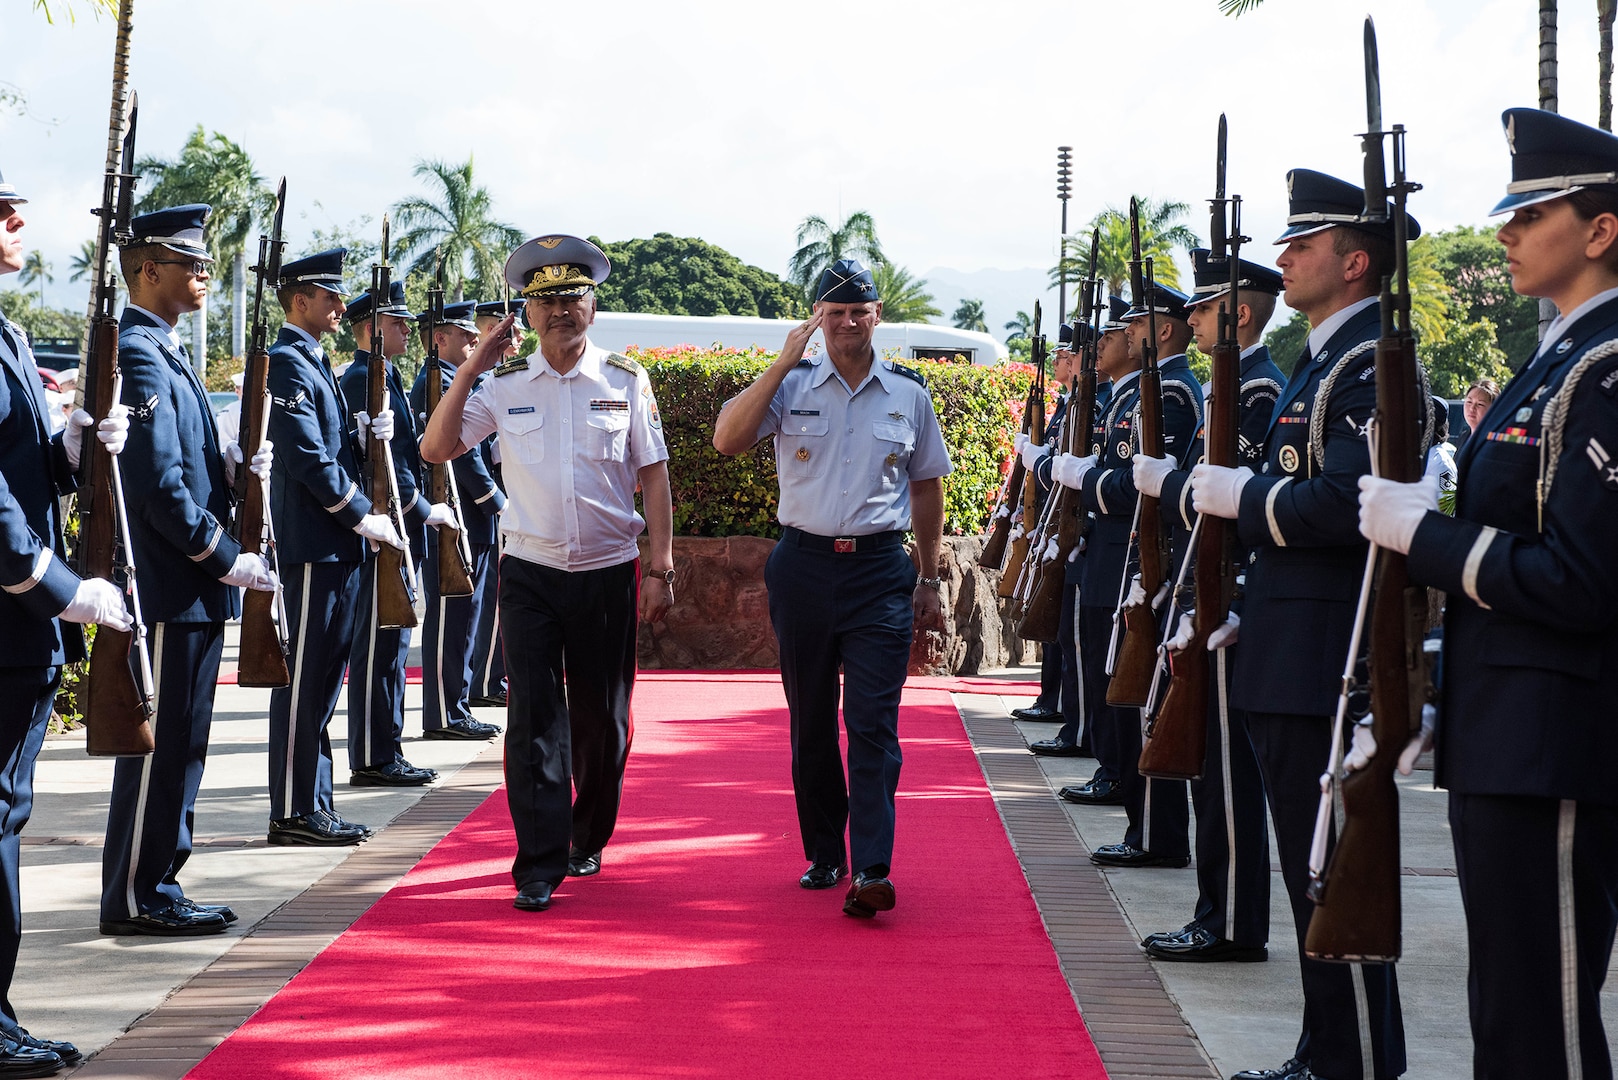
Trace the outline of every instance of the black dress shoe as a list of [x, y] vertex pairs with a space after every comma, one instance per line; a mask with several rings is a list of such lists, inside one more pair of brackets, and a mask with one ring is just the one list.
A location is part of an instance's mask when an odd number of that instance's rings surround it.
[[1061, 714], [1059, 709], [1045, 706], [1037, 703], [1033, 705], [1012, 710], [1011, 715], [1014, 719], [1036, 722], [1047, 722], [1060, 719]]
[[581, 877], [592, 876], [599, 873], [601, 869], [601, 853], [597, 852], [589, 855], [573, 852], [569, 857], [567, 876], [574, 877]]
[[321, 811], [290, 818], [272, 820], [269, 825], [268, 844], [279, 846], [294, 845], [335, 846], [358, 844], [369, 835], [363, 828], [334, 818]]
[[1190, 861], [1189, 855], [1177, 856], [1160, 856], [1121, 842], [1116, 844], [1104, 845], [1093, 852], [1090, 857], [1093, 863], [1106, 866], [1137, 867], [1159, 867], [1180, 868], [1188, 866]]
[[375, 830], [361, 823], [356, 823], [344, 818], [334, 811], [323, 811], [315, 811], [337, 828], [347, 830], [357, 830], [361, 835], [361, 840], [374, 836]]
[[417, 768], [406, 762], [392, 761], [382, 765], [352, 770], [350, 781], [351, 786], [423, 786], [437, 779], [437, 774], [434, 770]]
[[1158, 932], [1147, 935], [1140, 943], [1143, 948], [1150, 946], [1153, 942], [1161, 940], [1180, 937], [1199, 924], [1192, 922], [1187, 924], [1178, 931]]
[[507, 695], [474, 696], [469, 698], [469, 704], [477, 706], [506, 708], [508, 703]]
[[524, 886], [518, 892], [512, 904], [516, 909], [527, 911], [542, 911], [551, 906], [553, 886], [545, 881]]
[[9, 1080], [17, 1078], [45, 1077], [54, 1075], [66, 1067], [66, 1063], [60, 1055], [51, 1050], [28, 1045], [20, 1040], [5, 1037], [0, 1043], [0, 1079]]
[[497, 725], [485, 723], [474, 719], [459, 719], [450, 721], [442, 727], [423, 730], [423, 738], [431, 740], [479, 740], [490, 739], [500, 734], [503, 729]]
[[1082, 805], [1120, 805], [1124, 802], [1121, 786], [1116, 780], [1094, 780], [1082, 785], [1062, 787], [1058, 794], [1063, 800]]
[[26, 1029], [18, 1028], [13, 1030], [0, 1032], [5, 1038], [26, 1048], [54, 1053], [67, 1065], [75, 1065], [83, 1060], [83, 1055], [74, 1044], [69, 1042], [41, 1039], [30, 1035]]
[[125, 920], [102, 920], [99, 925], [100, 934], [110, 936], [199, 936], [223, 932], [227, 924], [221, 914], [184, 908], [174, 904], [156, 911], [137, 914]]
[[814, 890], [828, 889], [836, 886], [850, 872], [846, 861], [841, 863], [817, 862], [813, 863], [800, 878], [799, 883], [802, 888]]
[[1245, 1070], [1232, 1076], [1230, 1080], [1318, 1080], [1315, 1074], [1304, 1064], [1296, 1059], [1290, 1059], [1277, 1069], [1263, 1070]]
[[863, 871], [854, 876], [850, 889], [846, 896], [843, 910], [845, 914], [862, 918], [873, 918], [876, 913], [893, 909], [895, 905], [895, 891], [890, 879]]
[[174, 907], [194, 911], [209, 912], [220, 915], [227, 924], [234, 924], [239, 918], [228, 905], [216, 905], [198, 904], [186, 896], [174, 901]]
[[1200, 925], [1191, 924], [1177, 934], [1154, 935], [1145, 946], [1146, 955], [1165, 961], [1213, 963], [1222, 962], [1252, 963], [1267, 961], [1267, 947], [1242, 946], [1233, 941], [1217, 937]]
[[1079, 745], [1057, 738], [1045, 740], [1041, 740], [1028, 744], [1029, 751], [1038, 756], [1065, 757], [1074, 757], [1081, 756]]

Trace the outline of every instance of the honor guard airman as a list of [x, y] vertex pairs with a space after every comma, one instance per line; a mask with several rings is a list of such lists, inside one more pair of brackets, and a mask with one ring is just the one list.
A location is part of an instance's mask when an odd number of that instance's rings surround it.
[[[866, 919], [895, 906], [895, 890], [890, 878], [901, 762], [897, 715], [915, 623], [934, 625], [941, 617], [938, 560], [943, 518], [943, 477], [953, 469], [923, 377], [906, 366], [878, 358], [870, 344], [882, 310], [872, 274], [853, 259], [828, 266], [818, 281], [813, 317], [791, 331], [777, 360], [749, 387], [724, 405], [712, 440], [719, 453], [737, 454], [774, 434], [783, 532], [766, 565], [765, 577], [791, 722], [792, 775], [804, 852], [811, 864], [799, 881], [804, 888], [832, 889], [855, 868], [842, 910]], [[846, 775], [839, 751], [839, 691], [849, 745]], [[805, 358], [804, 349], [817, 329], [824, 335], [826, 352]], [[915, 529], [914, 562], [901, 545], [904, 531]]]
[[[497, 519], [495, 523], [495, 549], [492, 568], [480, 588], [482, 596], [472, 657], [472, 679], [469, 690], [469, 704], [505, 708], [508, 700], [502, 638], [499, 619], [498, 593], [500, 533]], [[501, 360], [514, 358], [520, 350], [520, 331], [526, 328], [521, 299], [478, 303], [476, 310], [476, 325], [480, 336], [491, 332], [507, 314], [515, 314], [516, 320]], [[494, 499], [502, 510], [506, 501], [501, 466], [498, 435], [494, 433], [477, 446], [485, 468], [499, 493]]]
[[[531, 357], [502, 360], [515, 319], [509, 314], [481, 339], [471, 359], [459, 366], [422, 443], [423, 458], [436, 464], [451, 460], [498, 432], [509, 501], [501, 518], [500, 615], [507, 633], [508, 721], [505, 762], [507, 792], [516, 838], [514, 907], [544, 911], [564, 876], [587, 877], [602, 871], [602, 853], [616, 824], [631, 734], [629, 709], [636, 668], [637, 615], [649, 622], [661, 620], [673, 599], [672, 506], [660, 416], [647, 372], [632, 360], [590, 344], [587, 331], [595, 315], [595, 288], [611, 270], [606, 254], [585, 239], [553, 234], [530, 239], [506, 260], [505, 280], [525, 298], [528, 323], [540, 336], [540, 348]], [[642, 575], [636, 540], [644, 528], [649, 533], [648, 572]], [[641, 488], [645, 519], [635, 512], [636, 486]], [[480, 375], [492, 369], [493, 377], [472, 390]]]
[[[423, 680], [422, 726], [425, 739], [489, 739], [499, 734], [503, 728], [477, 720], [468, 708], [473, 674], [473, 653], [483, 602], [492, 599], [490, 583], [495, 577], [496, 537], [504, 496], [489, 473], [479, 445], [452, 460], [461, 517], [471, 555], [472, 596], [442, 596], [437, 570], [441, 538], [437, 529], [428, 530], [422, 577], [426, 608], [422, 638]], [[443, 305], [443, 321], [431, 330], [442, 366], [438, 374], [444, 389], [451, 383], [454, 370], [469, 359], [478, 337], [473, 300]], [[410, 392], [410, 406], [421, 430], [425, 430], [428, 365], [424, 363]], [[419, 315], [422, 334], [427, 335], [426, 315]]]
[[[174, 936], [219, 933], [236, 917], [228, 906], [195, 904], [186, 897], [176, 877], [191, 853], [192, 821], [205, 763], [226, 622], [241, 615], [239, 587], [273, 590], [274, 577], [262, 556], [244, 552], [230, 533], [231, 481], [250, 482], [237, 445], [221, 448], [208, 396], [174, 327], [180, 316], [205, 304], [213, 261], [203, 240], [210, 207], [197, 203], [133, 217], [131, 238], [121, 246], [120, 262], [130, 295], [120, 321], [119, 362], [132, 429], [120, 462], [156, 688], [155, 751], [146, 757], [120, 757], [115, 766], [104, 851], [100, 927], [102, 934]], [[249, 467], [266, 476], [271, 468], [271, 445], [267, 443]]]

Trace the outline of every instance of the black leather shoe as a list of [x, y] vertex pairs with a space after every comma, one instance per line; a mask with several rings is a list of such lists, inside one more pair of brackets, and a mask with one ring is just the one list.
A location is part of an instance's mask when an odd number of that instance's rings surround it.
[[505, 708], [509, 702], [506, 694], [485, 696], [474, 696], [469, 698], [469, 704], [477, 706]]
[[239, 918], [228, 905], [215, 905], [199, 904], [186, 897], [182, 897], [174, 902], [174, 907], [190, 911], [197, 911], [216, 914], [222, 917], [227, 925], [235, 923]]
[[1037, 756], [1065, 757], [1073, 757], [1082, 756], [1078, 745], [1058, 738], [1046, 739], [1027, 744], [1029, 751]]
[[1048, 707], [1037, 703], [1031, 706], [1012, 710], [1011, 715], [1014, 719], [1036, 722], [1047, 722], [1060, 719], [1061, 714], [1059, 709]]
[[890, 879], [862, 871], [854, 876], [851, 886], [846, 896], [843, 910], [845, 914], [862, 918], [873, 918], [876, 913], [893, 909], [895, 905], [895, 891]]
[[589, 855], [573, 852], [569, 857], [567, 876], [574, 877], [586, 877], [598, 874], [601, 869], [601, 853], [597, 852]]
[[1105, 866], [1138, 867], [1159, 867], [1180, 868], [1188, 866], [1190, 861], [1189, 855], [1179, 856], [1160, 856], [1121, 842], [1116, 844], [1104, 845], [1093, 852], [1090, 857], [1093, 863]]
[[138, 914], [125, 920], [102, 920], [99, 925], [100, 934], [110, 936], [199, 936], [223, 932], [227, 924], [221, 914], [182, 908], [176, 904], [156, 911]]
[[75, 1065], [83, 1060], [83, 1054], [70, 1042], [41, 1039], [30, 1035], [26, 1029], [18, 1028], [13, 1030], [1, 1032], [8, 1040], [29, 1049], [54, 1053], [67, 1065]]
[[834, 887], [850, 872], [846, 862], [835, 864], [827, 862], [817, 862], [812, 864], [800, 878], [799, 884], [803, 889], [822, 890]]
[[1143, 938], [1140, 944], [1144, 949], [1156, 941], [1173, 938], [1178, 938], [1199, 924], [1192, 922], [1175, 931], [1152, 933]]
[[527, 911], [544, 911], [551, 905], [553, 886], [545, 881], [521, 887], [514, 899], [513, 906], [517, 909]]
[[15, 1078], [48, 1077], [60, 1072], [66, 1065], [64, 1059], [52, 1050], [31, 1046], [19, 1040], [4, 1038], [0, 1043], [0, 1078], [7, 1080]]
[[1145, 946], [1146, 953], [1153, 958], [1166, 961], [1211, 963], [1220, 962], [1254, 963], [1267, 961], [1267, 948], [1263, 946], [1253, 947], [1239, 945], [1233, 941], [1217, 937], [1200, 925], [1191, 924], [1177, 934], [1155, 935]]
[[351, 786], [420, 786], [428, 784], [438, 777], [434, 770], [417, 768], [405, 762], [393, 761], [382, 765], [352, 770], [350, 781]]
[[295, 845], [336, 846], [358, 844], [369, 835], [362, 827], [336, 819], [321, 811], [292, 818], [273, 820], [269, 824], [268, 843], [277, 846]]
[[423, 738], [433, 740], [479, 740], [490, 739], [500, 734], [503, 730], [500, 726], [471, 719], [456, 719], [441, 727], [432, 729], [424, 729]]
[[317, 811], [316, 813], [338, 828], [346, 830], [357, 830], [361, 835], [361, 839], [369, 839], [376, 831], [363, 824], [353, 822], [339, 815], [334, 811]]
[[1318, 1080], [1315, 1074], [1305, 1065], [1296, 1059], [1290, 1059], [1277, 1069], [1263, 1070], [1245, 1070], [1232, 1076], [1230, 1080]]
[[1059, 792], [1059, 797], [1066, 801], [1081, 805], [1121, 805], [1123, 801], [1121, 786], [1116, 780], [1093, 780], [1083, 785], [1062, 787]]

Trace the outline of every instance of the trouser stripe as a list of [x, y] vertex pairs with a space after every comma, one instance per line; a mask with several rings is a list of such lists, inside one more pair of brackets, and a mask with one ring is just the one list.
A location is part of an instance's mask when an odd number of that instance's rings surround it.
[[[142, 914], [137, 905], [135, 887], [136, 873], [140, 863], [148, 795], [150, 788], [153, 754], [145, 755], [142, 764], [141, 779], [136, 800], [130, 852], [126, 872], [126, 898], [128, 915], [132, 918]], [[161, 718], [160, 706], [163, 674], [164, 623], [154, 623], [151, 652], [151, 662], [155, 675], [151, 701], [150, 726], [155, 743]]]
[[1235, 796], [1231, 768], [1231, 748], [1227, 654], [1226, 649], [1215, 650], [1213, 659], [1216, 679], [1219, 723], [1219, 763], [1223, 794], [1227, 867], [1225, 924], [1227, 936], [1235, 938], [1238, 859], [1236, 855], [1237, 837], [1235, 815]]
[[1575, 800], [1560, 800], [1557, 839], [1557, 877], [1564, 1048], [1567, 1080], [1582, 1080], [1582, 1056], [1580, 1051], [1577, 934], [1573, 873], [1573, 855], [1577, 805]]
[[305, 563], [301, 589], [297, 652], [290, 691], [283, 810], [293, 816], [294, 797], [294, 774], [299, 711], [299, 700], [304, 675], [309, 662], [305, 654], [309, 642], [308, 627], [309, 611], [312, 600], [312, 563]]

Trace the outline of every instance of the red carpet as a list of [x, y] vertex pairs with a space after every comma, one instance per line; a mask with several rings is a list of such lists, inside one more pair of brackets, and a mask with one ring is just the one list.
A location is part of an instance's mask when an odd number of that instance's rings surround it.
[[1073, 1003], [954, 708], [941, 690], [907, 689], [900, 723], [905, 755], [894, 870], [899, 907], [868, 922], [841, 915], [842, 890], [809, 893], [795, 883], [804, 866], [789, 783], [786, 709], [776, 674], [643, 673], [635, 691], [636, 732], [620, 823], [599, 877], [564, 881], [551, 911], [532, 915], [511, 908], [509, 821], [503, 791], [488, 800], [271, 1002], [189, 1074], [195, 1078], [482, 1077], [1015, 1077], [1104, 1079], [1106, 1075]]

